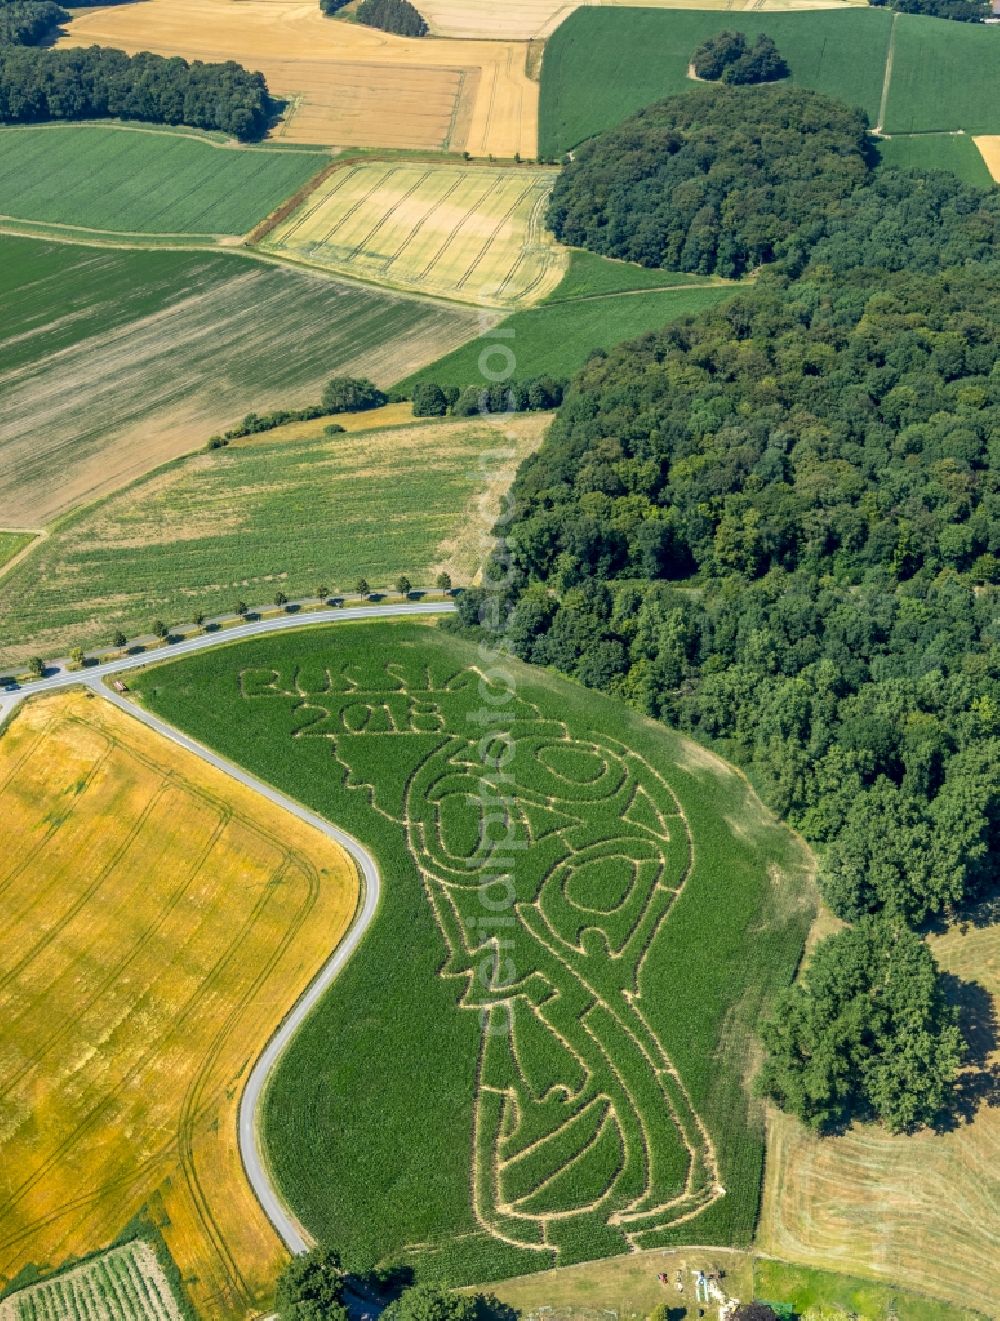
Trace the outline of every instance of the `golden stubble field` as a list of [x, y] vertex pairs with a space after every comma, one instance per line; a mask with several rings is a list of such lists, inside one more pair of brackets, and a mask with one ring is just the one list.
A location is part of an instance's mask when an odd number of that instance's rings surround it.
[[265, 1302], [284, 1253], [245, 1180], [236, 1143], [238, 1097], [253, 1059], [345, 931], [358, 903], [358, 879], [352, 862], [336, 845], [96, 697], [74, 692], [25, 706], [0, 738], [0, 814], [5, 824], [0, 886], [5, 935], [0, 956], [0, 1284], [31, 1262], [52, 1265], [107, 1244], [144, 1204], [158, 1222], [202, 1316], [233, 1317]]
[[758, 1247], [784, 1259], [887, 1280], [996, 1316], [1000, 1289], [1000, 1055], [995, 1038], [995, 1023], [1000, 1001], [1000, 928], [994, 922], [929, 938], [942, 969], [953, 976], [977, 1060], [970, 1067], [970, 1088], [981, 1096], [970, 1123], [961, 1121], [952, 1131], [895, 1137], [875, 1127], [858, 1126], [842, 1137], [817, 1139], [791, 1118], [774, 1112], [769, 1117], [765, 1188]]
[[501, 168], [389, 161], [357, 161], [333, 172], [260, 242], [266, 250], [344, 274], [397, 288], [500, 308], [534, 304], [554, 290], [564, 275], [569, 257], [545, 229], [544, 214], [557, 171], [530, 166]]
[[264, 74], [273, 93], [292, 102], [274, 136], [287, 141], [329, 145], [468, 150], [473, 156], [532, 157], [537, 153], [538, 85], [525, 74], [526, 46], [514, 42], [403, 38], [360, 25], [324, 17], [316, 0], [147, 0], [143, 3], [77, 12], [60, 46], [108, 45], [134, 52], [142, 50], [209, 61], [233, 59]]

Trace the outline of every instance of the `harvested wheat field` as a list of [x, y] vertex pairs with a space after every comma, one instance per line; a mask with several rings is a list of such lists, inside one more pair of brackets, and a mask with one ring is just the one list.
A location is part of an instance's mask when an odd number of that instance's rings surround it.
[[260, 245], [280, 255], [381, 284], [490, 306], [513, 307], [535, 303], [556, 289], [567, 267], [567, 253], [547, 233], [543, 217], [556, 172], [535, 167], [499, 168], [390, 161], [360, 161], [335, 171], [290, 215], [266, 235]]
[[978, 136], [973, 139], [982, 156], [985, 163], [994, 181], [1000, 182], [1000, 136], [991, 135], [989, 136]]
[[725, 10], [753, 10], [757, 11], [842, 8], [847, 4], [864, 4], [867, 0], [512, 0], [509, 4], [499, 5], [493, 0], [423, 0], [419, 7], [433, 33], [444, 37], [527, 40], [549, 36], [568, 15], [578, 8], [592, 4], [672, 9]]
[[94, 696], [75, 693], [28, 705], [0, 739], [0, 812], [7, 826], [0, 884], [6, 931], [0, 954], [0, 1284], [31, 1262], [55, 1264], [108, 1242], [147, 1203], [202, 1315], [219, 1318], [241, 1315], [265, 1302], [283, 1251], [245, 1181], [236, 1142], [239, 1090], [254, 1057], [347, 928], [358, 898], [357, 872], [336, 845]]
[[965, 1083], [971, 1120], [960, 1120], [954, 1131], [894, 1137], [874, 1127], [857, 1127], [843, 1137], [816, 1139], [794, 1120], [773, 1112], [769, 1120], [765, 1191], [759, 1234], [759, 1248], [786, 1259], [889, 1280], [995, 1316], [1000, 1290], [1000, 1056], [993, 1033], [1000, 992], [1000, 927], [994, 924], [952, 930], [930, 941], [940, 965], [954, 980], [956, 998], [962, 1007], [973, 1056]]
[[233, 59], [265, 74], [271, 91], [291, 103], [275, 136], [287, 141], [346, 146], [440, 148], [505, 158], [536, 155], [538, 86], [525, 73], [526, 48], [510, 42], [407, 39], [356, 24], [325, 18], [316, 0], [147, 0], [142, 4], [78, 11], [59, 45], [84, 46], [94, 44], [209, 60]]

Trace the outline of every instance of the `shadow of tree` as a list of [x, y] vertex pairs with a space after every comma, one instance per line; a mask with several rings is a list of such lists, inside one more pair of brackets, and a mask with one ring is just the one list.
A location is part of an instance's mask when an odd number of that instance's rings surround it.
[[1000, 1044], [1000, 1025], [993, 996], [985, 985], [973, 980], [965, 980], [946, 972], [940, 974], [947, 1000], [958, 1008], [960, 1027], [967, 1046], [967, 1060], [957, 1082], [955, 1102], [951, 1114], [943, 1120], [941, 1127], [947, 1129], [971, 1122], [981, 1107], [994, 1108], [1000, 1106], [1000, 1061], [994, 1058]]

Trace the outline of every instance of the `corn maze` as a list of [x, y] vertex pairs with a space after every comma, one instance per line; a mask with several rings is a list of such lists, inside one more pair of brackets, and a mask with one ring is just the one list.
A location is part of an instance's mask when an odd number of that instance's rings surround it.
[[17, 1292], [0, 1303], [0, 1321], [181, 1321], [182, 1311], [159, 1262], [147, 1242], [135, 1241], [113, 1249], [79, 1266]]
[[619, 1251], [647, 1246], [652, 1236], [695, 1216], [724, 1195], [712, 1142], [678, 1071], [646, 1016], [640, 983], [644, 960], [690, 875], [691, 845], [685, 820], [670, 786], [649, 762], [612, 737], [593, 735], [545, 714], [535, 702], [516, 696], [504, 707], [503, 730], [481, 736], [473, 724], [478, 706], [503, 697], [479, 671], [416, 662], [356, 662], [290, 672], [243, 670], [242, 694], [255, 705], [272, 698], [295, 703], [298, 740], [327, 739], [351, 789], [367, 792], [381, 818], [400, 826], [449, 953], [441, 975], [462, 981], [461, 1009], [479, 1015], [483, 1033], [476, 1082], [471, 1188], [474, 1217], [483, 1231], [509, 1244], [550, 1254], [602, 1243]]

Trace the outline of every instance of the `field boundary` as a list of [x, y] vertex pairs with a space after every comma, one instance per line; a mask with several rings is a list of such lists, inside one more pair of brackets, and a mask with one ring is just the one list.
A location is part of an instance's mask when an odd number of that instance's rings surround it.
[[251, 246], [261, 241], [291, 214], [339, 168], [343, 168], [346, 162], [335, 159], [304, 184], [291, 196], [244, 236], [245, 245]]
[[329, 149], [320, 144], [274, 145], [271, 139], [258, 143], [244, 142], [215, 131], [207, 131], [181, 126], [158, 126], [142, 122], [110, 118], [0, 125], [0, 133], [26, 130], [63, 131], [86, 127], [192, 139], [217, 149], [269, 153], [329, 155]]

